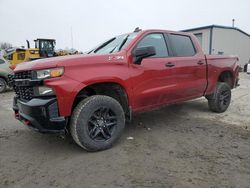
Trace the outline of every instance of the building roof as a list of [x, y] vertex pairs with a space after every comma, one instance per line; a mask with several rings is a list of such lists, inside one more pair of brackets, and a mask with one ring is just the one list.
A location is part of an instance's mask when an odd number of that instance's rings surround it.
[[182, 30], [184, 32], [188, 32], [198, 30], [206, 29], [215, 28], [228, 29], [232, 29], [240, 32], [244, 34], [249, 37], [250, 37], [250, 34], [249, 34], [242, 30], [236, 27], [225, 26], [217, 25], [210, 25], [201, 27], [193, 28]]

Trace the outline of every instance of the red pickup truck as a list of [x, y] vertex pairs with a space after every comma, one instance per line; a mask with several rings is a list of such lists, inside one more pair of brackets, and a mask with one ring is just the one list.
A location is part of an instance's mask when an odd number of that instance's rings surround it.
[[204, 55], [202, 50], [195, 36], [189, 33], [160, 30], [137, 30], [131, 33], [114, 37], [85, 54], [81, 55], [43, 59], [17, 65], [13, 79], [16, 94], [13, 107], [15, 113], [15, 117], [29, 127], [44, 133], [64, 133], [69, 131], [77, 144], [88, 151], [96, 151], [110, 148], [120, 136], [125, 126], [125, 120], [132, 120], [132, 114], [171, 104], [205, 96], [208, 101], [209, 108], [214, 112], [220, 113], [225, 111], [229, 106], [231, 98], [231, 90], [238, 85], [238, 57], [215, 55]]

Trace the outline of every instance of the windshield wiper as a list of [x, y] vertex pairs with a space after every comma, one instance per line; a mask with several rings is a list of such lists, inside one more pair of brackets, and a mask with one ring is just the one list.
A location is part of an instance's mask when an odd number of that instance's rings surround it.
[[85, 54], [90, 54], [95, 50], [92, 50], [88, 52]]
[[110, 54], [114, 52], [114, 50], [118, 47], [116, 46], [108, 53]]
[[[118, 49], [119, 52], [121, 49], [127, 41], [129, 36], [128, 34], [124, 40], [123, 40]], [[113, 53], [118, 46], [117, 44], [109, 53]]]
[[120, 51], [127, 41], [129, 39], [127, 38], [131, 35], [127, 35], [126, 37], [122, 42], [118, 50], [119, 51]]
[[93, 51], [95, 54], [97, 52], [111, 42], [116, 39], [115, 37], [111, 39], [104, 43]]

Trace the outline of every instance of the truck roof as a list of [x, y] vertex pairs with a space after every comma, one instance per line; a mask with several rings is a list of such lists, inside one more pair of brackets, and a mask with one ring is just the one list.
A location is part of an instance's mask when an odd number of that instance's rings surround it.
[[161, 32], [172, 33], [179, 34], [188, 35], [192, 35], [192, 33], [181, 31], [175, 31], [169, 30], [155, 29], [148, 29], [140, 31], [144, 33], [157, 32]]

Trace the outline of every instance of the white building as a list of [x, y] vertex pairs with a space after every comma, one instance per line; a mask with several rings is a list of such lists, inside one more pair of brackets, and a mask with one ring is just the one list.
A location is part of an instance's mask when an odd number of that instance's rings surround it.
[[232, 55], [236, 55], [239, 57], [240, 61], [239, 61], [242, 68], [246, 69], [246, 64], [250, 62], [250, 35], [247, 33], [235, 27], [231, 27], [215, 25], [209, 25], [211, 26], [207, 26], [196, 28], [188, 29], [183, 31], [192, 33], [197, 37], [200, 42], [203, 49], [206, 54], [215, 54]]

